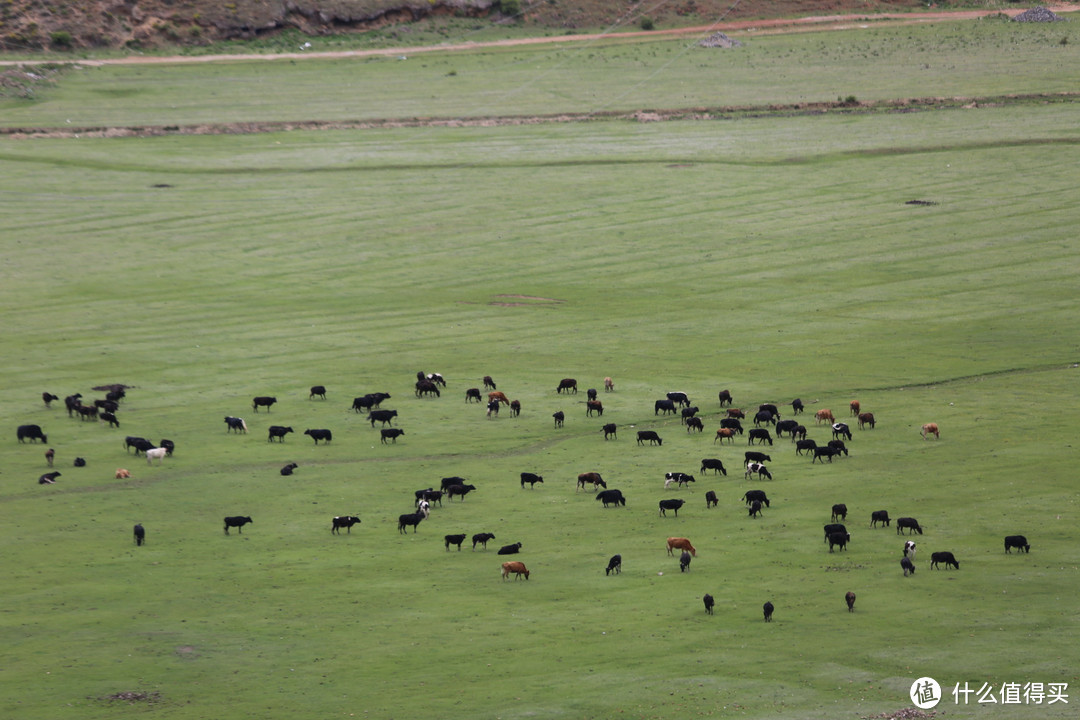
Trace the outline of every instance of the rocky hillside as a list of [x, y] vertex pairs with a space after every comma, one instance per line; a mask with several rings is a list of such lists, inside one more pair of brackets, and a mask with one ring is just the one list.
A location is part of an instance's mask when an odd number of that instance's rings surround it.
[[206, 44], [225, 39], [248, 38], [293, 29], [312, 36], [368, 30], [388, 25], [438, 21], [439, 17], [449, 16], [482, 18], [485, 22], [511, 22], [539, 28], [575, 29], [603, 27], [629, 15], [660, 26], [703, 24], [718, 18], [737, 19], [926, 8], [925, 0], [748, 0], [734, 3], [730, 0], [677, 0], [664, 4], [607, 0], [0, 0], [0, 47], [8, 51], [72, 50], [111, 47], [146, 48]]

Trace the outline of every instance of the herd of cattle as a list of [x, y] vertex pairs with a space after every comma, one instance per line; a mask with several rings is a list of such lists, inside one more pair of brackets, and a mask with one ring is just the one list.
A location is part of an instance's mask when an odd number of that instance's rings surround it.
[[[850, 456], [846, 442], [854, 439], [850, 424], [837, 420], [830, 409], [817, 410], [813, 417], [816, 425], [827, 424], [833, 438], [820, 447], [800, 421], [805, 406], [798, 397], [791, 402], [792, 416], [783, 420], [777, 404], [761, 403], [748, 422], [746, 412], [733, 406], [732, 394], [724, 389], [717, 395], [723, 415], [713, 443], [731, 443], [745, 433], [748, 445], [773, 445], [787, 434], [797, 455], [812, 457], [811, 464]], [[414, 492], [413, 511], [398, 516], [398, 533], [417, 532], [421, 522], [429, 518], [434, 504], [461, 499], [477, 488], [461, 477], [443, 478], [440, 490], [429, 487]], [[85, 421], [107, 421], [110, 428], [119, 428], [118, 412], [126, 394], [124, 385], [100, 388], [108, 391], [105, 398], [84, 406], [80, 392], [64, 398], [69, 417]], [[354, 399], [350, 408], [356, 413], [365, 412], [372, 428], [380, 422], [381, 443], [395, 442], [405, 431], [393, 426], [398, 410], [380, 408], [392, 395], [377, 391]], [[653, 403], [654, 416], [679, 414], [687, 433], [704, 431], [699, 409], [684, 392], [671, 392]], [[626, 506], [627, 498], [619, 488], [609, 488], [599, 472], [584, 472], [577, 477], [577, 490], [592, 489], [604, 508]], [[847, 505], [839, 503], [832, 505], [831, 523], [824, 525], [824, 538], [830, 552], [846, 550], [852, 538], [846, 526]], [[175, 451], [175, 443], [165, 438], [156, 444], [137, 436], [126, 436], [122, 448], [160, 463]], [[746, 450], [742, 459], [745, 479], [772, 480], [770, 451]], [[487, 416], [497, 415], [500, 404], [509, 406], [515, 418], [521, 412], [521, 402], [509, 399], [487, 375], [482, 382], [488, 393]], [[447, 383], [440, 374], [417, 373], [415, 397], [440, 396]], [[667, 540], [667, 554], [680, 549], [680, 571], [687, 572], [697, 550], [686, 537], [672, 537]], [[765, 490], [751, 489], [742, 496], [751, 518], [761, 517], [770, 504]], [[48, 443], [48, 437], [39, 425], [27, 424], [17, 427], [18, 443]], [[671, 471], [664, 474], [663, 489], [686, 488], [697, 479], [686, 472]], [[848, 407], [860, 430], [877, 427], [874, 413], [863, 412], [859, 402], [853, 400]], [[916, 543], [908, 538], [899, 562], [905, 576], [915, 574]], [[923, 534], [924, 529], [913, 516], [896, 518], [896, 534]], [[677, 516], [686, 501], [681, 498], [662, 498], [658, 504], [659, 516]], [[959, 570], [959, 562], [950, 550], [931, 553], [931, 570], [943, 565]], [[502, 563], [502, 577], [529, 578], [530, 572], [521, 561]], [[602, 416], [604, 409], [595, 389], [587, 390], [586, 416]], [[361, 522], [359, 516], [334, 516], [330, 530], [334, 535]], [[699, 473], [729, 474], [719, 458], [702, 458]], [[226, 433], [246, 434], [249, 428], [243, 417], [225, 416]], [[655, 430], [638, 430], [636, 444], [662, 446], [663, 440]], [[315, 445], [331, 443], [334, 434], [328, 428], [305, 429]], [[295, 431], [290, 426], [270, 425], [266, 441], [284, 443], [286, 435]], [[1022, 534], [1005, 537], [1005, 553], [1015, 548], [1027, 553], [1031, 546]], [[278, 398], [260, 395], [252, 399], [252, 412], [270, 411]], [[871, 512], [870, 527], [889, 527], [892, 521], [886, 509]], [[249, 516], [224, 517], [224, 533], [253, 522]], [[543, 476], [525, 471], [519, 475], [522, 489], [544, 483]], [[567, 377], [558, 383], [556, 394], [577, 394], [577, 380]], [[452, 544], [459, 550], [468, 536], [459, 532], [442, 537], [447, 552]], [[495, 534], [483, 532], [472, 535], [472, 549], [485, 548]], [[623, 556], [617, 554], [608, 561], [604, 574], [621, 574]], [[940, 438], [940, 430], [934, 422], [922, 425], [922, 438]], [[603, 424], [604, 441], [617, 439], [617, 424]], [[311, 386], [308, 399], [327, 399], [325, 386]], [[480, 388], [466, 389], [465, 402], [482, 402]], [[145, 543], [146, 529], [140, 523], [133, 528], [136, 545]], [[497, 554], [518, 554], [523, 544], [519, 542], [501, 547]], [[39, 476], [39, 484], [54, 484], [61, 472], [49, 472]], [[716, 492], [705, 492], [706, 510], [718, 506]], [[281, 475], [290, 475], [300, 466], [292, 462], [281, 469]], [[705, 612], [713, 613], [714, 599], [704, 595]], [[564, 426], [565, 412], [554, 413], [556, 428]], [[763, 608], [766, 621], [770, 621], [774, 607], [768, 601]], [[845, 597], [849, 611], [854, 609], [855, 595], [850, 591]], [[46, 406], [59, 397], [48, 392], [41, 394]], [[52, 467], [56, 451], [50, 447], [46, 453], [47, 464]], [[604, 378], [605, 392], [615, 391], [612, 378]], [[117, 469], [116, 478], [131, 477], [126, 468]], [[77, 467], [86, 461], [76, 457]]]

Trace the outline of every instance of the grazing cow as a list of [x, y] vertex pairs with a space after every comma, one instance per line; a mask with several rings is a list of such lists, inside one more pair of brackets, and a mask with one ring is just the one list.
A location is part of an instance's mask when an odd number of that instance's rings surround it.
[[609, 437], [615, 437], [617, 440], [617, 426], [613, 423], [608, 423], [610, 424], [605, 424], [602, 428], [604, 435], [605, 440], [609, 439]]
[[829, 409], [823, 409], [815, 412], [815, 419], [818, 424], [825, 422], [834, 423], [835, 419], [831, 410]]
[[570, 378], [565, 378], [560, 381], [556, 392], [561, 394], [564, 390], [568, 393], [572, 392], [573, 394], [577, 394], [577, 383], [576, 379]]
[[340, 528], [345, 527], [347, 530], [347, 534], [351, 534], [351, 527], [356, 524], [360, 524], [360, 519], [355, 516], [339, 516], [332, 519], [332, 534], [339, 534]]
[[118, 411], [118, 403], [108, 400], [95, 399], [94, 406], [98, 408], [101, 411], [114, 413]]
[[81, 421], [82, 420], [92, 419], [96, 421], [98, 419], [99, 409], [95, 406], [87, 406], [79, 405], [76, 409], [80, 416]]
[[848, 591], [845, 596], [845, 599], [849, 612], [853, 612], [856, 599], [856, 595], [854, 592]]
[[725, 439], [733, 443], [734, 436], [736, 431], [729, 428], [722, 428], [718, 429], [714, 438], [714, 445], [719, 440], [722, 444]]
[[762, 410], [757, 412], [754, 417], [754, 422], [755, 426], [759, 426], [763, 423], [767, 425], [771, 423], [775, 425], [777, 421], [775, 416], [770, 412], [766, 410]]
[[17, 427], [17, 437], [19, 444], [28, 439], [33, 443], [40, 439], [43, 443], [47, 443], [47, 437], [39, 426], [35, 424], [22, 425]]
[[666, 510], [673, 510], [677, 518], [678, 509], [684, 505], [684, 500], [680, 499], [665, 499], [660, 501], [659, 502], [659, 514], [662, 516], [666, 516]]
[[521, 407], [520, 401], [516, 399], [510, 402], [511, 416], [516, 417], [520, 415]]
[[849, 403], [850, 415], [857, 416], [860, 412], [861, 405], [859, 401], [855, 400]]
[[824, 464], [823, 458], [828, 458], [828, 461], [831, 463], [834, 456], [838, 455], [841, 452], [831, 447], [819, 447], [814, 449], [814, 455], [812, 463], [820, 461]]
[[754, 518], [762, 513], [762, 502], [755, 500], [750, 505], [748, 510], [750, 518]]
[[789, 432], [793, 439], [795, 431], [800, 426], [797, 420], [784, 420], [776, 423], [775, 427], [776, 431], [777, 437], [782, 437], [784, 432]]
[[591, 400], [593, 401], [597, 400], [598, 391], [594, 388], [590, 388], [586, 390], [587, 400]]
[[744, 479], [749, 479], [752, 474], [757, 474], [759, 479], [766, 478], [771, 480], [772, 476], [770, 472], [764, 464], [752, 462], [746, 465], [746, 471], [744, 475]]
[[916, 531], [921, 535], [923, 534], [923, 530], [915, 518], [907, 517], [897, 518], [897, 534], [902, 534], [902, 530], [906, 528], [909, 529], [909, 533]]
[[766, 507], [770, 507], [770, 502], [764, 490], [756, 489], [753, 490], [750, 490], [745, 493], [743, 499], [748, 506], [755, 502], [760, 502]]
[[849, 454], [844, 441], [836, 439], [838, 440], [832, 440], [827, 443], [827, 446], [835, 450], [837, 455], [842, 454], [846, 456]]
[[361, 410], [368, 411], [379, 408], [382, 401], [391, 397], [390, 393], [377, 392], [379, 393], [371, 393], [361, 397], [354, 398], [352, 408], [356, 412], [360, 412]]
[[846, 520], [847, 508], [846, 504], [841, 503], [832, 505], [832, 512], [831, 519], [834, 523], [837, 519]]
[[518, 554], [522, 546], [521, 541], [516, 543], [508, 545], [506, 545], [500, 548], [496, 554], [500, 555]]
[[690, 407], [690, 400], [685, 392], [677, 391], [675, 392], [669, 392], [665, 394], [667, 398], [681, 407]]
[[686, 425], [688, 433], [695, 429], [699, 432], [703, 432], [703, 423], [701, 419], [696, 417], [690, 417], [686, 419]]
[[148, 464], [152, 464], [152, 460], [157, 459], [160, 465], [162, 461], [167, 455], [167, 449], [162, 447], [155, 448], [152, 448], [145, 451], [145, 456], [147, 460]]
[[806, 439], [804, 440], [800, 440], [796, 442], [796, 452], [798, 455], [802, 455], [804, 451], [813, 451], [818, 448], [816, 441], [812, 439]]
[[604, 383], [605, 391], [608, 392], [614, 391], [614, 385], [612, 377], [604, 377]]
[[490, 417], [494, 414], [496, 417], [499, 412], [500, 404], [496, 399], [487, 403], [486, 417]]
[[313, 397], [318, 396], [325, 400], [326, 398], [326, 390], [324, 386], [321, 385], [311, 386], [309, 393], [309, 400], [315, 398]]
[[587, 483], [593, 485], [593, 490], [595, 490], [598, 486], [606, 489], [607, 485], [598, 472], [586, 472], [578, 475], [577, 480], [577, 490], [583, 489]]
[[473, 485], [469, 484], [467, 485], [453, 485], [448, 488], [446, 492], [449, 500], [451, 501], [455, 495], [459, 495], [463, 502], [466, 495], [477, 488]]
[[510, 405], [510, 401], [504, 393], [500, 391], [494, 391], [487, 394], [489, 403], [493, 401], [499, 403]]
[[602, 501], [603, 507], [607, 508], [610, 503], [617, 507], [621, 505], [625, 507], [626, 503], [625, 498], [619, 489], [610, 489], [599, 492], [595, 497], [596, 500]]
[[939, 563], [944, 563], [947, 567], [951, 566], [958, 570], [959, 568], [959, 564], [952, 552], [946, 551], [941, 551], [932, 553], [930, 567], [932, 569], [936, 569]]
[[421, 512], [403, 514], [399, 516], [399, 534], [407, 534], [406, 528], [411, 525], [414, 529], [414, 534], [417, 532], [418, 526], [427, 516]]
[[115, 479], [130, 479], [131, 477], [130, 471], [124, 468], [118, 468], [115, 473]]
[[515, 561], [513, 562], [507, 562], [502, 564], [502, 579], [505, 580], [511, 573], [515, 573], [515, 580], [518, 580], [523, 574], [526, 580], [529, 580], [530, 572], [522, 562]]
[[886, 510], [872, 511], [871, 527], [876, 527], [878, 522], [883, 523], [883, 526], [890, 526], [891, 520], [887, 511]]
[[121, 426], [114, 412], [105, 411], [100, 413], [99, 417], [103, 420], [107, 421], [110, 427], [117, 427]]
[[440, 386], [446, 387], [446, 382], [444, 378], [441, 374], [437, 373], [431, 373], [426, 376], [426, 380]]
[[637, 444], [643, 445], [646, 440], [651, 444], [662, 446], [662, 440], [655, 431], [638, 431], [637, 436]]
[[765, 622], [771, 622], [772, 617], [774, 610], [774, 605], [768, 601], [763, 604], [763, 613]]
[[622, 559], [620, 554], [616, 554], [611, 557], [605, 570], [605, 576], [609, 575], [613, 573], [617, 574], [621, 574], [621, 565]]
[[915, 567], [912, 561], [908, 557], [904, 557], [900, 559], [900, 564], [904, 572], [904, 576], [913, 575], [915, 572]]
[[722, 418], [720, 424], [722, 428], [730, 429], [741, 435], [744, 431], [740, 420], [736, 418]]
[[563, 426], [564, 422], [564, 411], [556, 411], [552, 416], [554, 419], [554, 424], [556, 428]]
[[224, 420], [227, 426], [227, 432], [246, 433], [248, 429], [245, 421], [239, 417], [226, 416]]
[[806, 440], [807, 431], [806, 427], [800, 424], [795, 427], [791, 434], [791, 438], [794, 443], [797, 440]]
[[73, 462], [74, 467], [85, 467], [86, 463], [85, 459], [81, 457], [76, 457]]
[[57, 477], [61, 476], [61, 473], [59, 471], [55, 471], [44, 474], [39, 477], [38, 484], [54, 484]]
[[55, 395], [48, 392], [42, 392], [42, 399], [47, 408], [49, 407], [51, 402], [55, 400], [59, 400], [59, 397]]
[[495, 535], [491, 533], [484, 532], [472, 535], [472, 549], [474, 550], [478, 543], [485, 549], [488, 541], [496, 538]]
[[744, 463], [756, 462], [760, 463], [767, 462], [772, 462], [771, 456], [759, 451], [744, 451]]
[[762, 444], [767, 441], [771, 447], [773, 444], [773, 439], [767, 428], [754, 428], [749, 430], [748, 435], [748, 444], [753, 444], [756, 439]]
[[703, 601], [706, 613], [712, 615], [715, 603], [714, 597], [710, 594], [705, 594], [703, 597]]
[[795, 398], [791, 403], [793, 410], [793, 414], [801, 414], [804, 410], [804, 404], [800, 398]]
[[729, 390], [725, 389], [719, 392], [718, 397], [720, 406], [722, 407], [731, 405], [733, 401], [732, 396]]
[[863, 430], [865, 425], [869, 425], [874, 430], [876, 423], [875, 418], [873, 413], [867, 412], [865, 413], [859, 413], [858, 418], [859, 428]]
[[940, 439], [939, 426], [935, 423], [927, 423], [922, 426], [921, 430], [921, 434], [924, 440], [928, 437], [929, 434], [933, 434], [936, 439]]
[[295, 463], [289, 463], [281, 468], [279, 472], [283, 476], [292, 476], [293, 472], [299, 466]]
[[823, 526], [824, 530], [824, 542], [828, 542], [829, 536], [835, 533], [847, 533], [845, 525], [838, 523], [833, 523], [831, 524], [827, 524]]
[[134, 541], [137, 546], [142, 546], [145, 541], [145, 528], [140, 524], [135, 524], [133, 530]]
[[380, 430], [382, 444], [386, 444], [388, 439], [396, 444], [397, 438], [405, 434], [404, 429], [394, 428], [386, 428]]
[[55, 455], [55, 450], [52, 448], [50, 448], [46, 451], [45, 456], [46, 460], [49, 467], [53, 466]]
[[674, 401], [669, 399], [665, 400], [656, 400], [654, 403], [654, 415], [658, 415], [662, 412], [665, 414], [674, 414], [676, 410]]
[[602, 402], [595, 400], [591, 400], [587, 402], [587, 416], [591, 416], [594, 412], [598, 414], [596, 415], [603, 416], [604, 411], [603, 407]]
[[225, 534], [229, 534], [229, 527], [235, 527], [238, 529], [238, 533], [242, 534], [242, 527], [248, 523], [253, 523], [252, 518], [247, 516], [230, 516], [224, 518], [224, 530]]
[[680, 556], [680, 571], [684, 572], [688, 571], [691, 561], [692, 557], [688, 551], [683, 551]]
[[291, 427], [279, 426], [270, 426], [268, 429], [268, 442], [272, 442], [277, 437], [279, 442], [284, 442], [284, 436], [289, 433], [294, 432]]
[[1025, 536], [1021, 535], [1013, 535], [1011, 536], [1006, 536], [1004, 542], [1005, 552], [1010, 554], [1011, 548], [1015, 548], [1022, 550], [1027, 554], [1030, 550], [1030, 546]]
[[705, 497], [707, 504], [707, 509], [718, 505], [718, 499], [715, 491], [710, 490], [706, 492]]
[[466, 534], [452, 534], [450, 535], [444, 535], [444, 542], [446, 550], [447, 552], [451, 544], [456, 545], [459, 552], [460, 552], [462, 543], [463, 543], [467, 536]]
[[837, 423], [832, 424], [832, 434], [834, 439], [838, 439], [842, 436], [846, 436], [849, 441], [853, 439], [852, 434], [847, 423]]
[[485, 375], [482, 380], [485, 389], [497, 390], [496, 384], [491, 376]]
[[159, 443], [159, 447], [166, 449], [168, 457], [170, 457], [174, 454], [175, 448], [175, 444], [173, 441], [166, 439], [162, 439]]
[[458, 485], [465, 485], [469, 483], [465, 478], [454, 476], [441, 479], [441, 489], [446, 492], [451, 486]]
[[75, 410], [81, 403], [81, 393], [77, 393], [65, 397], [65, 404], [69, 417], [72, 417]]
[[421, 502], [427, 502], [429, 505], [433, 503], [438, 502], [440, 506], [442, 505], [441, 500], [445, 491], [441, 490], [437, 491], [430, 488], [415, 491], [415, 501], [418, 507]]
[[314, 440], [314, 444], [318, 445], [319, 440], [323, 440], [325, 443], [329, 443], [332, 439], [332, 432], [328, 429], [307, 429], [303, 434], [308, 435]]
[[253, 411], [258, 412], [258, 407], [266, 407], [268, 412], [270, 411], [270, 407], [276, 402], [276, 397], [263, 396], [253, 397]]
[[733, 408], [728, 408], [726, 412], [728, 417], [734, 419], [745, 419], [745, 413], [741, 409]]
[[673, 549], [679, 549], [684, 551], [688, 551], [696, 558], [696, 549], [686, 537], [669, 537], [667, 540], [667, 552], [669, 556], [673, 555]]
[[705, 473], [707, 469], [711, 469], [718, 473], [722, 473], [725, 477], [727, 473], [721, 460], [714, 458], [704, 458], [701, 462], [701, 467], [700, 472]]
[[665, 480], [664, 485], [665, 489], [669, 488], [671, 484], [676, 483], [681, 487], [685, 487], [689, 482], [696, 482], [696, 479], [691, 475], [680, 472], [669, 472], [665, 474]]
[[850, 534], [845, 532], [835, 532], [828, 535], [829, 552], [833, 552], [834, 546], [839, 546], [841, 550], [846, 550], [846, 546], [850, 539]]
[[437, 397], [441, 397], [441, 393], [435, 382], [426, 379], [415, 383], [415, 397], [421, 397], [433, 394]]
[[375, 422], [381, 422], [383, 427], [384, 427], [388, 424], [392, 426], [393, 418], [398, 416], [398, 412], [395, 410], [371, 410], [369, 414], [368, 418], [372, 427], [374, 427]]
[[532, 490], [536, 483], [543, 483], [543, 477], [534, 473], [526, 472], [522, 472], [519, 476], [522, 490], [528, 482]]
[[913, 560], [917, 551], [916, 542], [909, 540], [905, 542], [903, 550], [903, 555], [912, 559]]

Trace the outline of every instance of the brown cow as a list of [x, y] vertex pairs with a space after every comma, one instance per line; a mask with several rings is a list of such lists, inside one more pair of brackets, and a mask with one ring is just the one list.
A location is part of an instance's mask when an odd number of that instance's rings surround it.
[[502, 579], [506, 580], [510, 573], [515, 573], [515, 580], [519, 579], [523, 574], [526, 580], [528, 580], [530, 574], [523, 562], [517, 561], [510, 562], [502, 563]]
[[815, 418], [818, 424], [826, 421], [831, 424], [835, 422], [835, 419], [831, 410], [832, 409], [823, 409], [815, 412]]
[[120, 468], [116, 470], [115, 477], [117, 479], [127, 479], [131, 477], [130, 472], [126, 469]]
[[577, 481], [577, 489], [583, 489], [588, 482], [594, 484], [593, 491], [599, 486], [606, 489], [607, 487], [606, 483], [602, 478], [600, 474], [596, 472], [588, 472], [586, 473], [579, 474]]
[[936, 423], [927, 423], [922, 426], [921, 433], [924, 440], [928, 437], [929, 434], [933, 434], [935, 438], [940, 439], [939, 428]]
[[859, 415], [861, 406], [858, 400], [851, 401], [849, 406], [851, 415], [855, 416]]
[[745, 413], [741, 409], [735, 408], [728, 408], [726, 412], [729, 418], [745, 419]]
[[863, 429], [864, 425], [868, 424], [872, 429], [875, 427], [876, 422], [873, 413], [868, 412], [864, 413], [860, 413], [858, 416], [858, 420], [860, 429]]
[[722, 428], [717, 430], [716, 435], [714, 439], [714, 445], [718, 439], [722, 442], [726, 439], [732, 442], [736, 431], [730, 428]]
[[856, 594], [850, 591], [846, 593], [845, 599], [849, 612], [853, 612], [856, 599]]
[[668, 555], [673, 555], [673, 549], [678, 549], [690, 552], [692, 556], [696, 557], [696, 549], [686, 537], [669, 537], [667, 540], [667, 551]]
[[613, 381], [611, 377], [604, 377], [604, 383], [605, 391], [610, 392], [614, 390], [614, 385]]
[[497, 402], [505, 404], [510, 406], [510, 401], [502, 391], [494, 391], [489, 393], [488, 392], [489, 403], [493, 402]]

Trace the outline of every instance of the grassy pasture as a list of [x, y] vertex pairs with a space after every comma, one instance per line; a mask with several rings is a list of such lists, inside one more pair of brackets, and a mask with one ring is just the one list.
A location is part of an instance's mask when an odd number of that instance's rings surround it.
[[[1068, 104], [918, 114], [778, 118], [709, 123], [597, 124], [97, 140], [4, 141], [1, 192], [11, 209], [3, 243], [1, 381], [6, 390], [0, 518], [4, 560], [0, 710], [9, 718], [211, 717], [692, 717], [852, 718], [905, 707], [911, 680], [927, 674], [946, 684], [1076, 681], [1077, 503], [1068, 410], [1077, 382], [1076, 127]], [[786, 439], [772, 447], [774, 482], [745, 482], [738, 467], [746, 444], [713, 445], [721, 387], [743, 407], [795, 397], [843, 415], [851, 398], [878, 415], [877, 429], [856, 432], [849, 457], [823, 467], [796, 456]], [[133, 385], [116, 430], [71, 419], [39, 402], [41, 390], [67, 395], [109, 381]], [[407, 537], [394, 529], [416, 490], [460, 474], [479, 487], [463, 502], [446, 503]], [[913, 579], [901, 576], [896, 530], [866, 527], [872, 510], [915, 516], [926, 526]], [[388, 390], [407, 435], [388, 447], [349, 405], [356, 394]], [[708, 431], [699, 437], [652, 413], [652, 401], [672, 389], [686, 390], [701, 408]], [[462, 396], [487, 373], [524, 406], [522, 417], [490, 419]], [[1071, 718], [1071, 705], [955, 707], [950, 696], [938, 709], [960, 717]], [[616, 379], [603, 419], [585, 418], [582, 399], [554, 394], [562, 376], [599, 389], [606, 374]], [[58, 454], [59, 483], [39, 487], [44, 447], [15, 443], [14, 425], [40, 423]], [[124, 434], [176, 440], [178, 454], [159, 467], [123, 454]], [[818, 537], [835, 501], [849, 505], [850, 550], [830, 554]], [[604, 510], [573, 478], [594, 469], [627, 494], [628, 507]], [[520, 540], [532, 580], [500, 583], [495, 547]], [[700, 552], [686, 575], [663, 550], [667, 535], [690, 536]], [[494, 531], [488, 551], [444, 551], [444, 533]], [[414, 373], [439, 370], [451, 384], [439, 400], [412, 397]], [[762, 519], [748, 519], [740, 495], [764, 486], [773, 502]], [[329, 534], [331, 516], [358, 513], [364, 522], [342, 538]], [[663, 490], [662, 475], [672, 469], [698, 476], [690, 490]], [[929, 571], [930, 552], [955, 551], [961, 571]], [[160, 692], [155, 705], [101, 700], [124, 691]], [[1026, 533], [1031, 555], [1004, 555], [1001, 537]], [[306, 427], [332, 428], [335, 442], [317, 448], [301, 434]], [[251, 514], [255, 524], [225, 537], [220, 517]], [[685, 497], [679, 518], [657, 516], [661, 497]], [[723, 458], [728, 477], [697, 473], [701, 457]], [[223, 415], [245, 416], [250, 435], [225, 435]], [[636, 428], [658, 429], [663, 447], [637, 447]], [[943, 426], [941, 441], [921, 441], [917, 426], [932, 419]], [[296, 428], [281, 446], [265, 442], [270, 423]], [[270, 414], [250, 412], [251, 396], [277, 395]], [[625, 557], [621, 577], [601, 572], [613, 552]], [[546, 483], [522, 491], [517, 474], [540, 472]], [[131, 545], [132, 523], [147, 525], [148, 546]], [[326, 384], [330, 399], [308, 401], [308, 386]], [[778, 607], [771, 626], [759, 619], [766, 598]], [[714, 618], [701, 611], [705, 591], [718, 599]], [[619, 424], [618, 440], [603, 441], [602, 422]], [[722, 504], [706, 512], [703, 493], [712, 488]], [[859, 594], [854, 615], [843, 609], [846, 590]], [[290, 460], [301, 466], [291, 479], [276, 470]], [[552, 428], [551, 412], [567, 412], [565, 428]], [[113, 480], [115, 467], [131, 468], [132, 480]]]

